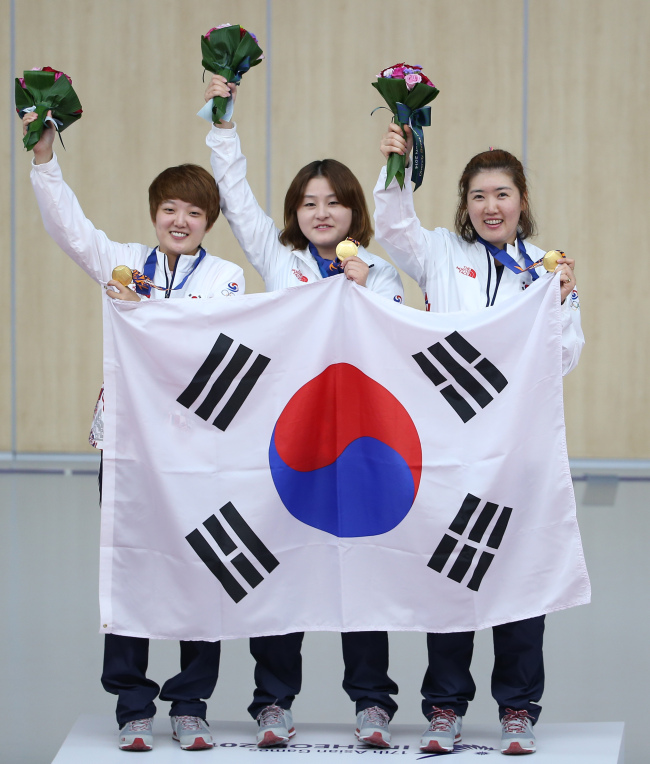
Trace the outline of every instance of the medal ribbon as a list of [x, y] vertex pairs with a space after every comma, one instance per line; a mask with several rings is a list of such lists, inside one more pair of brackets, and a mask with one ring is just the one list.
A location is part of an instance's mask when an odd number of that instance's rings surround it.
[[422, 126], [431, 126], [431, 107], [428, 106], [412, 110], [411, 108], [400, 102], [396, 102], [397, 114], [397, 119], [402, 125], [407, 124], [411, 127], [413, 136], [413, 160], [412, 179], [415, 185], [414, 191], [418, 189], [422, 182], [425, 168], [425, 160], [424, 137]]
[[[146, 260], [144, 267], [144, 274], [136, 280], [134, 270], [134, 282], [136, 286], [136, 293], [149, 297], [151, 292], [151, 287], [165, 291], [166, 287], [159, 287], [154, 284], [154, 278], [157, 261], [157, 255], [156, 257], [157, 248], [154, 248]], [[172, 288], [172, 291], [181, 289], [207, 254], [201, 246], [198, 256], [195, 256], [195, 261], [193, 266], [180, 283]]]
[[[523, 241], [517, 238], [518, 249], [524, 260], [526, 267], [522, 269], [516, 262], [507, 252], [484, 240], [481, 236], [477, 235], [477, 240], [484, 245], [487, 251], [496, 259], [511, 271], [517, 274], [520, 274], [525, 271], [529, 270], [538, 264], [533, 262], [527, 253]], [[533, 282], [540, 276], [533, 270], [531, 270], [531, 275]]]
[[315, 259], [322, 277], [325, 278], [342, 273], [344, 269], [343, 263], [337, 260], [330, 261], [320, 256], [315, 246], [309, 241], [309, 251]]

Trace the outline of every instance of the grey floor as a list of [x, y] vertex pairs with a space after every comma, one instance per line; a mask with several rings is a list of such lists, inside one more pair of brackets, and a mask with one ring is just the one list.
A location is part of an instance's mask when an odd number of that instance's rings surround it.
[[[51, 762], [79, 713], [113, 715], [114, 699], [102, 691], [99, 679], [102, 652], [97, 599], [99, 519], [96, 478], [90, 464], [30, 464], [19, 474], [14, 463], [0, 464], [0, 599], [3, 626], [0, 636], [2, 691], [0, 710], [4, 733], [0, 761], [10, 764], [44, 764]], [[626, 763], [647, 763], [646, 688], [649, 678], [650, 612], [644, 590], [650, 578], [650, 481], [630, 474], [618, 481], [591, 478], [588, 482], [579, 472], [575, 473], [579, 520], [593, 588], [593, 604], [549, 616], [547, 623], [546, 648], [547, 683], [543, 718], [545, 722], [626, 721]], [[354, 709], [340, 687], [342, 668], [338, 635], [317, 633], [306, 636], [304, 652], [304, 689], [294, 705], [295, 722], [354, 722]], [[209, 718], [245, 722], [252, 689], [252, 665], [245, 640], [224, 643], [221, 678], [209, 707]], [[405, 724], [420, 723], [419, 686], [425, 663], [424, 636], [413, 633], [391, 634], [391, 674], [400, 686], [400, 709], [395, 721]], [[479, 691], [467, 717], [473, 723], [495, 723], [497, 713], [489, 692], [491, 642], [489, 632], [478, 633], [474, 669]], [[176, 643], [152, 643], [150, 676], [163, 679], [175, 672], [178, 660]], [[38, 468], [55, 470], [50, 474], [30, 471]], [[166, 715], [166, 703], [159, 710]]]

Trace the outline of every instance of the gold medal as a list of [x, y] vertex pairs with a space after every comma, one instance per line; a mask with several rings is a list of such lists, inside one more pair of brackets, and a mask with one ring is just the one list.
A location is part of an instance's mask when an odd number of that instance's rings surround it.
[[128, 267], [124, 265], [119, 265], [114, 268], [112, 272], [112, 279], [117, 281], [126, 286], [132, 283], [133, 277], [132, 270]]
[[353, 240], [348, 238], [337, 245], [336, 250], [336, 256], [338, 260], [342, 262], [349, 258], [358, 255], [358, 244]]
[[551, 272], [555, 271], [559, 260], [561, 260], [565, 255], [565, 253], [559, 250], [551, 250], [546, 253], [543, 259], [543, 265], [547, 272]]

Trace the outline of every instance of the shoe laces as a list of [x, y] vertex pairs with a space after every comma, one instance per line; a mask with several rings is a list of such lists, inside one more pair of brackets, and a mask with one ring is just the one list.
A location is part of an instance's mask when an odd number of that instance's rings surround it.
[[378, 706], [374, 706], [363, 710], [369, 723], [374, 724], [380, 727], [388, 727], [389, 721], [389, 717], [386, 711]]
[[266, 726], [281, 723], [284, 719], [284, 709], [276, 705], [269, 705], [262, 709], [262, 710], [258, 715], [256, 719], [261, 726]]
[[148, 730], [151, 723], [151, 718], [145, 718], [143, 719], [135, 720], [127, 723], [127, 725], [131, 731], [135, 732], [146, 731]]
[[508, 708], [502, 720], [502, 723], [505, 731], [511, 733], [521, 733], [526, 732], [528, 723], [532, 718], [526, 710], [514, 710]]
[[451, 709], [442, 709], [434, 706], [431, 720], [429, 728], [429, 731], [442, 731], [447, 732], [454, 724], [457, 717], [456, 713]]
[[193, 716], [184, 715], [182, 716], [178, 716], [176, 717], [178, 725], [184, 730], [192, 731], [201, 729], [199, 717]]

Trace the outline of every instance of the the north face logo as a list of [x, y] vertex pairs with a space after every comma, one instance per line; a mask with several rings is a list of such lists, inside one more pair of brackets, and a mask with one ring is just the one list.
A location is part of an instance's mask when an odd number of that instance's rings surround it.
[[476, 271], [468, 266], [456, 266], [460, 274], [465, 275], [466, 275], [472, 278], [476, 278]]

